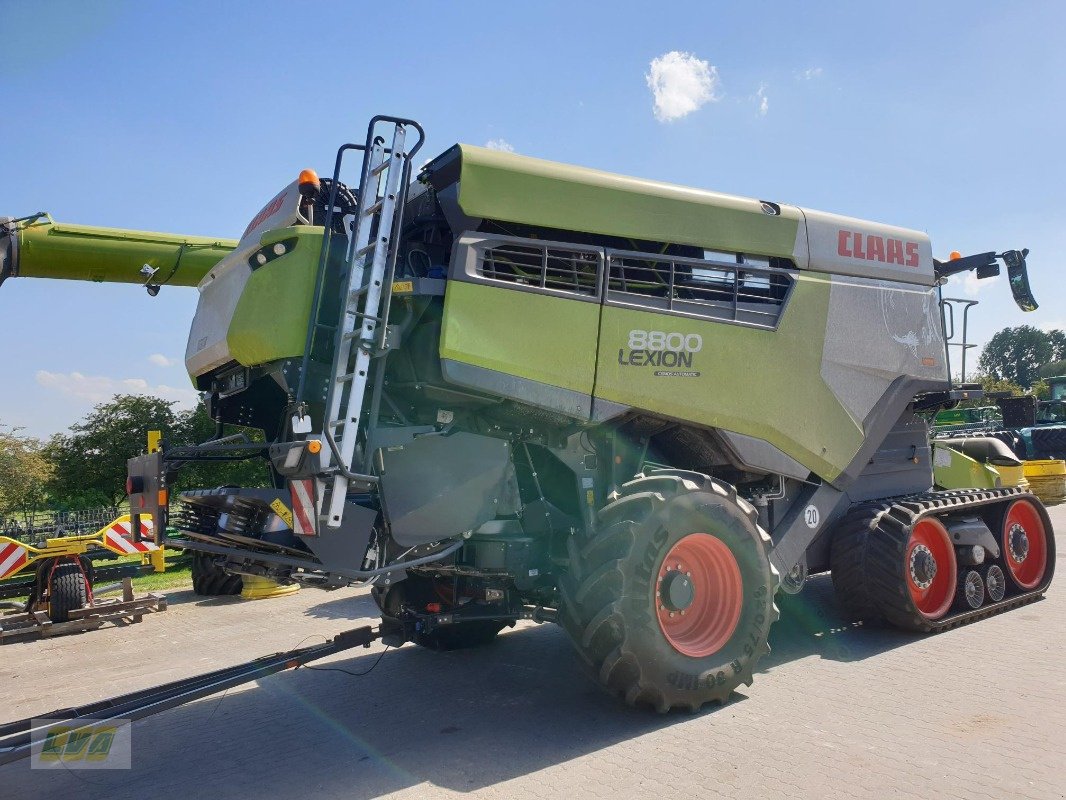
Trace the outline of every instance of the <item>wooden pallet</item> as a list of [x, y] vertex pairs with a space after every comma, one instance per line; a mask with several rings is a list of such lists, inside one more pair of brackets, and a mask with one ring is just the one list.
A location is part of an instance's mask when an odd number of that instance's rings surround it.
[[40, 637], [47, 637], [81, 632], [98, 628], [107, 623], [120, 624], [140, 623], [145, 614], [167, 610], [167, 601], [165, 596], [151, 593], [139, 598], [134, 597], [131, 580], [127, 577], [122, 580], [122, 597], [96, 600], [93, 604], [70, 612], [68, 621], [58, 623], [52, 622], [44, 611], [29, 611], [0, 615], [0, 644]]

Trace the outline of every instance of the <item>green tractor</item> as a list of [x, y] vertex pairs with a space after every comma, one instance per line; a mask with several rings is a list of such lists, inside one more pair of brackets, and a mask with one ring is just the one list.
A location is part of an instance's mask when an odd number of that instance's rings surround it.
[[[163, 541], [200, 553], [201, 569], [326, 587], [368, 583], [380, 609], [383, 640], [442, 648], [482, 645], [519, 620], [560, 623], [599, 682], [634, 706], [697, 709], [750, 682], [777, 613], [776, 592], [799, 592], [810, 574], [830, 572], [842, 605], [853, 617], [922, 632], [942, 630], [1032, 601], [1047, 591], [1055, 564], [1054, 532], [1042, 503], [1020, 488], [934, 491], [928, 428], [920, 413], [951, 405], [962, 395], [950, 383], [938, 287], [949, 275], [970, 269], [987, 278], [1006, 266], [1018, 305], [1031, 310], [1024, 251], [989, 252], [940, 263], [921, 232], [760, 200], [685, 188], [458, 144], [414, 170], [423, 130], [412, 120], [376, 116], [363, 144], [342, 146], [329, 180], [307, 170], [266, 205], [237, 242], [61, 226], [44, 217], [7, 221], [0, 244], [4, 275], [75, 277], [199, 286], [185, 364], [217, 425], [217, 437], [199, 445], [172, 446], [130, 462], [133, 511], [153, 515]], [[275, 476], [273, 488], [225, 487], [183, 492], [167, 519], [166, 479], [181, 463], [218, 458], [264, 458]], [[226, 433], [236, 425], [263, 429], [266, 445]], [[182, 537], [164, 538], [168, 521]]]

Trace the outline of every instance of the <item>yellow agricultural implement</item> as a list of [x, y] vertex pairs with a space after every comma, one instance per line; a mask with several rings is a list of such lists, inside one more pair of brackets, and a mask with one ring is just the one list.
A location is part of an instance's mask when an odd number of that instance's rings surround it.
[[[129, 617], [138, 622], [143, 613], [166, 609], [165, 599], [155, 595], [134, 600], [128, 578], [123, 582], [124, 600], [99, 602], [94, 598], [95, 569], [90, 556], [93, 551], [102, 549], [120, 556], [140, 555], [140, 571], [164, 572], [165, 568], [165, 550], [151, 540], [151, 521], [142, 519], [139, 534], [131, 531], [131, 520], [128, 514], [119, 517], [93, 534], [48, 538], [41, 544], [31, 544], [0, 535], [0, 582], [1, 597], [28, 594], [29, 598], [21, 612], [0, 617], [0, 641], [37, 633], [45, 635], [97, 627], [105, 621]], [[33, 567], [33, 578], [25, 581], [5, 581]]]

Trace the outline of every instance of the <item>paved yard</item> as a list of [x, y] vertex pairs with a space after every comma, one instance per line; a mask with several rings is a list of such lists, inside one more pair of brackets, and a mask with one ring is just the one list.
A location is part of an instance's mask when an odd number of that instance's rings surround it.
[[[409, 646], [386, 653], [376, 670], [362, 677], [308, 670], [287, 673], [135, 723], [133, 771], [48, 773], [30, 770], [26, 761], [0, 768], [0, 799], [75, 797], [156, 799], [441, 797], [764, 798], [896, 797], [927, 798], [1053, 798], [1066, 796], [1066, 679], [1061, 665], [1066, 649], [1066, 595], [1059, 581], [1046, 600], [933, 638], [841, 624], [827, 579], [816, 579], [799, 598], [788, 598], [770, 639], [774, 649], [750, 688], [736, 694], [729, 705], [700, 713], [662, 716], [626, 709], [585, 679], [563, 633], [552, 625], [518, 627], [484, 650], [440, 654]], [[170, 592], [171, 609], [136, 626], [0, 648], [0, 681], [7, 702], [0, 718], [13, 719], [162, 682], [315, 640], [372, 619], [374, 605], [362, 591], [303, 591], [288, 598], [252, 603], [194, 598], [190, 592]], [[382, 650], [377, 646], [319, 662], [357, 672], [370, 668]], [[1066, 507], [1051, 513], [1066, 532]]]

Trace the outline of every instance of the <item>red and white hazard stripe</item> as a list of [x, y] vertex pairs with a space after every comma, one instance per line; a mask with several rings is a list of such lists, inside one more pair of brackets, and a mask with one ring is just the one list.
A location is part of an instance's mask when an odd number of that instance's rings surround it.
[[[103, 537], [106, 544], [124, 553], [129, 554], [141, 552], [150, 552], [160, 549], [158, 545], [149, 540], [134, 541], [131, 531], [131, 521], [128, 517], [113, 522], [104, 532]], [[142, 519], [140, 525], [142, 537], [152, 536], [153, 524], [151, 518]]]
[[[129, 539], [133, 539], [131, 529], [132, 522], [129, 517], [122, 517], [111, 524], [110, 528], [115, 530], [122, 536]], [[142, 537], [146, 537], [151, 536], [154, 526], [152, 518], [149, 516], [140, 518], [140, 531]]]
[[27, 562], [28, 556], [28, 550], [23, 546], [14, 542], [4, 544], [0, 544], [0, 579], [19, 571]]
[[289, 481], [293, 512], [294, 531], [297, 535], [310, 536], [316, 535], [315, 518], [317, 511], [314, 494], [314, 479], [303, 479]]

